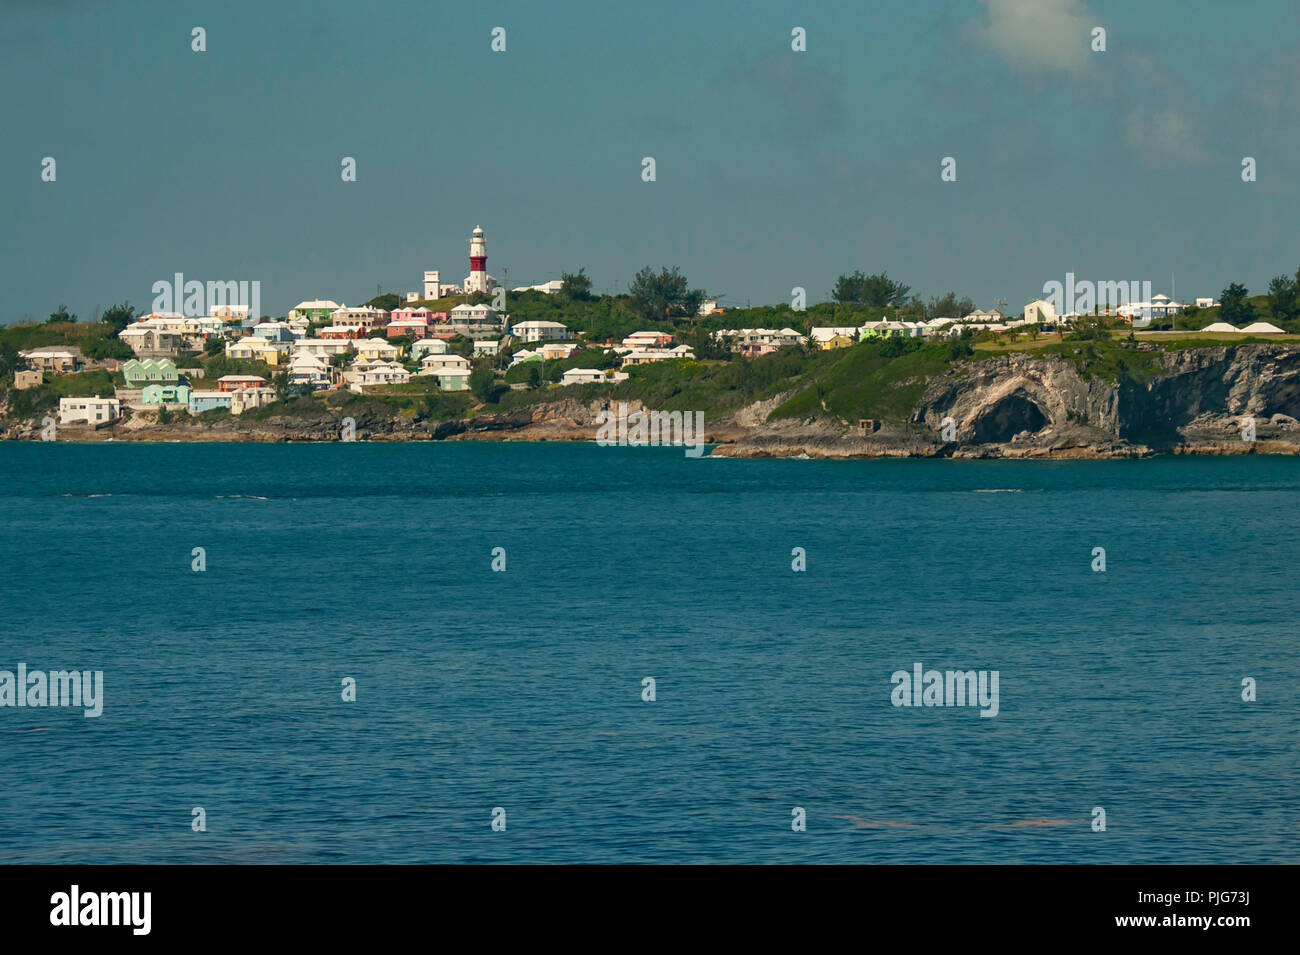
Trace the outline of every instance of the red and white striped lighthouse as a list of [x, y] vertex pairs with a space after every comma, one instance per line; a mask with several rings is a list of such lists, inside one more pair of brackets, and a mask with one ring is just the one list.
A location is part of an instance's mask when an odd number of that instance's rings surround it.
[[472, 234], [470, 242], [470, 260], [471, 274], [466, 278], [465, 289], [466, 293], [490, 292], [491, 279], [486, 270], [486, 248], [484, 234], [481, 226], [476, 226]]

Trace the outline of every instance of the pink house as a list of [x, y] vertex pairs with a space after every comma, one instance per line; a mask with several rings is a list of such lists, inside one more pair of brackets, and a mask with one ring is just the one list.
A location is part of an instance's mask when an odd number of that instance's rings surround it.
[[391, 313], [391, 320], [387, 327], [387, 338], [393, 338], [409, 335], [417, 339], [427, 337], [429, 326], [434, 320], [434, 314], [425, 309], [405, 308], [396, 310]]

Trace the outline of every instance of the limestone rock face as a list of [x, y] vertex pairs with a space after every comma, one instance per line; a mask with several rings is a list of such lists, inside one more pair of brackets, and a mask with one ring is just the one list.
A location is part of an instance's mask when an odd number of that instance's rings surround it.
[[914, 419], [942, 438], [945, 418], [951, 418], [957, 444], [963, 445], [995, 445], [1012, 443], [1026, 431], [1025, 441], [1048, 431], [1056, 435], [1072, 431], [1081, 424], [1116, 437], [1119, 419], [1118, 396], [1113, 384], [1096, 379], [1086, 379], [1072, 363], [1062, 360], [1034, 359], [1021, 354], [1012, 354], [968, 364], [962, 372], [933, 381], [919, 400]]
[[[1098, 375], [1086, 376], [1067, 358], [1038, 358], [1016, 353], [965, 363], [929, 383], [914, 409], [909, 428], [887, 423], [869, 436], [822, 421], [770, 421], [757, 426], [735, 444], [714, 452], [737, 457], [781, 456], [842, 457], [874, 456], [1033, 457], [1130, 457], [1156, 453], [1300, 453], [1300, 347], [1291, 343], [1225, 346], [1165, 352], [1139, 346], [1150, 360], [1149, 374], [1117, 381]], [[1247, 418], [1254, 426], [1253, 440], [1247, 440]]]

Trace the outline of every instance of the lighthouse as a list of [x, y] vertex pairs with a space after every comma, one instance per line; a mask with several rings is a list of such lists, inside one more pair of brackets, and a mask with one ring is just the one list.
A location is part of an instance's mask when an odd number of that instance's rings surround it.
[[483, 229], [479, 226], [475, 226], [470, 241], [470, 265], [471, 271], [465, 282], [465, 290], [466, 294], [481, 293], [490, 293], [493, 283], [493, 279], [486, 271], [486, 247]]

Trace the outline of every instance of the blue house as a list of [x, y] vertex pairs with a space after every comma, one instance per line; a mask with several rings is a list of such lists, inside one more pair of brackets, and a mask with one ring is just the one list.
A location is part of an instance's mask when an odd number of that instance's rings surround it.
[[208, 391], [190, 391], [188, 405], [190, 414], [198, 414], [215, 409], [222, 408], [230, 410], [233, 396], [232, 392]]

